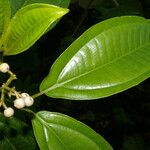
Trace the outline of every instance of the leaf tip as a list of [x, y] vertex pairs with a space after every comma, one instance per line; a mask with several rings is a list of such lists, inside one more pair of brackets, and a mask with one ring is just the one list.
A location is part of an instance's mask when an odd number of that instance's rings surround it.
[[58, 13], [62, 16], [63, 16], [69, 12], [69, 9], [65, 8], [62, 8]]

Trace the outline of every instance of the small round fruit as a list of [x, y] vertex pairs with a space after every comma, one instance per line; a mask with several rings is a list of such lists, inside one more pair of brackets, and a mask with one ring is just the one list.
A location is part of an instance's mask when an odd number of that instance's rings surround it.
[[8, 64], [7, 63], [4, 63], [0, 64], [0, 71], [4, 73], [8, 72], [10, 68]]
[[23, 98], [30, 97], [28, 93], [21, 93], [21, 95]]
[[20, 98], [16, 99], [14, 102], [14, 106], [19, 109], [21, 109], [25, 107], [25, 104], [24, 99]]
[[4, 112], [4, 116], [7, 117], [12, 117], [14, 114], [14, 110], [10, 107], [9, 107], [5, 109]]
[[24, 98], [25, 106], [29, 107], [33, 105], [34, 101], [32, 97], [29, 96], [29, 97]]

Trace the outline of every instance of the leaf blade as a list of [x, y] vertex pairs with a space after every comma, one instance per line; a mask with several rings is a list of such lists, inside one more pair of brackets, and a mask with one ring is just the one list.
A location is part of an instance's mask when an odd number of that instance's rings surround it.
[[10, 0], [12, 9], [12, 16], [21, 8], [27, 5], [37, 3], [42, 3], [54, 5], [65, 8], [67, 8], [70, 2], [70, 0]]
[[[77, 100], [82, 100], [95, 99], [104, 97], [112, 95], [125, 90], [131, 87], [136, 85], [144, 80], [150, 76], [150, 70], [149, 49], [148, 47], [150, 43], [150, 26], [149, 21], [143, 19], [138, 17], [122, 17], [108, 20], [102, 23], [98, 24], [90, 29], [85, 33], [68, 48], [57, 60], [54, 64], [47, 78], [45, 78], [41, 84], [40, 88], [41, 92], [46, 93], [46, 95], [53, 97], [63, 98]], [[96, 72], [92, 74], [91, 70]], [[135, 50], [132, 55], [133, 48]], [[141, 62], [145, 63], [142, 66]], [[108, 63], [112, 63], [113, 61], [113, 65]], [[131, 69], [133, 64], [133, 70]], [[100, 31], [97, 33], [98, 29]], [[139, 59], [140, 61], [135, 60]], [[112, 75], [113, 77], [109, 76]]]
[[0, 0], [0, 46], [1, 48], [2, 39], [2, 35], [5, 31], [10, 20], [10, 15], [11, 13], [10, 8], [10, 4], [9, 0]]
[[100, 136], [95, 132], [87, 126], [80, 122], [72, 118], [62, 114], [43, 111], [36, 113], [36, 118], [32, 121], [34, 132], [41, 150], [47, 150], [51, 149], [56, 150], [58, 149], [63, 150], [70, 150], [82, 149], [89, 150], [93, 149], [102, 150], [112, 150], [111, 146]]
[[11, 21], [8, 27], [7, 31], [5, 35], [4, 48], [4, 54], [7, 55], [14, 55], [22, 52], [26, 50], [36, 42], [36, 40], [40, 38], [51, 24], [58, 19], [68, 12], [68, 9], [61, 8], [56, 6], [45, 4], [30, 4], [32, 5], [28, 5], [19, 10], [11, 20]]
[[70, 2], [70, 0], [27, 0], [25, 3], [25, 5], [36, 3], [44, 3], [58, 6], [63, 7], [68, 7], [68, 6]]

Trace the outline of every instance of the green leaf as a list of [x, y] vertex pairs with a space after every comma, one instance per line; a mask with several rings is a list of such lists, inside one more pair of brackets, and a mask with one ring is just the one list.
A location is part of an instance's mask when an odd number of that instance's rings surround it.
[[[30, 4], [39, 3], [44, 3], [54, 5], [61, 7], [67, 8], [69, 6], [70, 2], [70, 0], [9, 0], [11, 1], [11, 5], [12, 13], [11, 12], [12, 16], [18, 11], [16, 10], [18, 10], [22, 7]], [[46, 31], [47, 32], [53, 28], [58, 22], [59, 20], [55, 21]]]
[[123, 17], [118, 17], [109, 19], [94, 26], [88, 30], [71, 45], [56, 61], [52, 67], [48, 76], [42, 81], [40, 88], [41, 94], [44, 93], [50, 97], [70, 99], [77, 100], [87, 100], [100, 98], [112, 95], [120, 92], [125, 90], [138, 84], [150, 76], [150, 21], [140, 17], [132, 16], [127, 16]]
[[68, 7], [68, 6], [70, 2], [70, 0], [26, 0], [25, 5], [26, 5], [34, 3], [45, 3], [58, 6], [63, 7]]
[[37, 150], [37, 147], [35, 141], [33, 137], [29, 135], [16, 135], [18, 136], [10, 137], [6, 137], [2, 140], [0, 140], [0, 150]]
[[58, 19], [68, 12], [68, 9], [62, 8], [55, 6], [47, 4], [30, 4], [32, 5], [28, 5], [19, 10], [11, 20], [11, 21], [5, 34], [5, 39], [3, 43], [4, 46], [3, 49], [5, 55], [14, 55], [22, 52], [26, 50], [34, 44], [44, 33], [51, 24]]
[[118, 0], [118, 4], [120, 4], [116, 7], [107, 7], [106, 3], [104, 1], [102, 5], [101, 3], [101, 7], [100, 5], [97, 5], [96, 9], [100, 14], [101, 12], [101, 18], [105, 19], [108, 18], [117, 16], [132, 15], [141, 15], [143, 14], [143, 10], [141, 8], [140, 2], [136, 0], [124, 0], [126, 1], [121, 1], [119, 2]]
[[11, 6], [11, 16], [15, 16], [14, 15], [21, 7], [23, 7], [24, 4], [26, 0], [10, 0]]
[[0, 46], [2, 42], [2, 37], [1, 37], [3, 33], [3, 31], [4, 33], [8, 25], [10, 18], [10, 13], [11, 15], [10, 8], [10, 4], [9, 0], [0, 0]]
[[35, 3], [44, 3], [54, 5], [61, 7], [67, 8], [70, 2], [70, 0], [10, 0], [12, 9], [12, 17], [17, 11], [18, 10], [22, 7], [26, 5], [32, 4]]
[[58, 113], [49, 112], [45, 111], [41, 111], [36, 114], [35, 117], [32, 121], [34, 132], [35, 135], [38, 143], [41, 150], [112, 150], [111, 146], [99, 135], [94, 131], [90, 128], [84, 124], [68, 116]]

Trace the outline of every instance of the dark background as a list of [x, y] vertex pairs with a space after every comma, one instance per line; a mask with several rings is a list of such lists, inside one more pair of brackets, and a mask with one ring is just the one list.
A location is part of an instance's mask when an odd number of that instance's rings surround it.
[[[58, 112], [66, 114], [79, 120], [90, 126], [97, 132], [101, 134], [112, 146], [116, 150], [150, 150], [150, 93], [150, 80], [148, 79], [139, 85], [128, 90], [110, 97], [92, 101], [74, 101], [58, 99], [54, 99], [44, 96], [39, 97], [36, 101], [35, 106], [31, 107], [35, 111], [45, 110]], [[150, 18], [150, 0], [77, 0], [73, 0], [69, 6], [70, 11], [51, 31], [47, 33], [39, 40], [27, 51], [19, 55], [6, 57], [5, 60], [10, 64], [12, 69], [17, 75], [18, 79], [15, 83], [18, 90], [27, 92], [34, 95], [37, 91], [42, 80], [48, 73], [51, 66], [60, 54], [79, 36], [87, 29], [96, 23], [112, 17], [126, 15], [136, 15], [143, 16], [146, 18]], [[29, 125], [27, 130], [32, 130], [30, 122], [29, 116], [25, 115], [26, 117], [22, 118], [20, 113], [15, 116], [23, 121], [24, 121]], [[14, 134], [11, 127], [11, 134], [14, 138]]]

